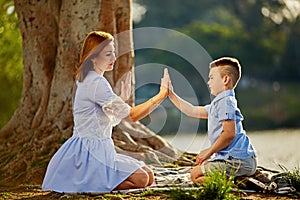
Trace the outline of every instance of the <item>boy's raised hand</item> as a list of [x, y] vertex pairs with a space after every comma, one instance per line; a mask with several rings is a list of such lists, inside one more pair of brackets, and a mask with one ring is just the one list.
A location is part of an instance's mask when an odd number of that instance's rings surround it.
[[174, 95], [174, 90], [171, 80], [170, 76], [169, 78], [168, 91], [168, 96], [171, 97], [169, 96]]
[[171, 95], [174, 91], [173, 86], [170, 78], [169, 83], [169, 88], [168, 86], [169, 93], [167, 94]]

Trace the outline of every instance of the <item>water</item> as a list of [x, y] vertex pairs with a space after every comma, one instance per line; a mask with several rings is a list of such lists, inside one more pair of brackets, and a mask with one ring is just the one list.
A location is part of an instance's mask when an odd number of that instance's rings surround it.
[[[296, 169], [294, 168], [300, 169], [300, 129], [296, 130], [283, 130], [265, 131], [249, 132], [247, 133], [251, 141], [257, 152], [258, 165], [271, 169], [280, 170], [279, 164], [290, 170]], [[185, 134], [179, 133], [175, 135], [163, 136], [170, 144], [179, 149], [185, 151], [190, 152], [197, 153], [201, 150], [209, 146], [209, 142], [206, 134]]]

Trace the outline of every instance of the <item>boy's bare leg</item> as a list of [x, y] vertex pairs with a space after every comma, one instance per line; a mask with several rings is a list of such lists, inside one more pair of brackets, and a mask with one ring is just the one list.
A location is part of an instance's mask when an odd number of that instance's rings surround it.
[[201, 166], [203, 165], [198, 165], [196, 166], [191, 170], [190, 175], [191, 179], [193, 183], [203, 183], [203, 182], [205, 178], [203, 173], [201, 169]]
[[203, 185], [204, 182], [210, 178], [209, 176], [202, 176], [198, 178], [197, 177], [196, 181], [198, 184]]

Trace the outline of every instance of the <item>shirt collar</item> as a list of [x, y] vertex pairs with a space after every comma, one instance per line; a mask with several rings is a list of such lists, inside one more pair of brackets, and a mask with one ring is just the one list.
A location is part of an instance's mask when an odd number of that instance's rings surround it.
[[235, 94], [234, 90], [226, 90], [220, 93], [214, 98], [213, 102], [217, 101], [224, 98], [225, 97], [229, 96], [233, 96], [234, 98]]

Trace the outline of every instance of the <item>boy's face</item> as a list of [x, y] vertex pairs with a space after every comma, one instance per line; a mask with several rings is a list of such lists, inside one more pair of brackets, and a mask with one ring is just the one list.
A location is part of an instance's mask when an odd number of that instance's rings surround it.
[[217, 95], [225, 90], [225, 87], [223, 79], [217, 67], [213, 67], [212, 69], [211, 67], [209, 74], [209, 78], [208, 85], [210, 89], [212, 95], [217, 96]]

